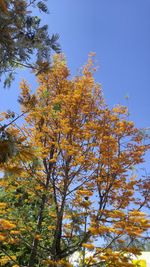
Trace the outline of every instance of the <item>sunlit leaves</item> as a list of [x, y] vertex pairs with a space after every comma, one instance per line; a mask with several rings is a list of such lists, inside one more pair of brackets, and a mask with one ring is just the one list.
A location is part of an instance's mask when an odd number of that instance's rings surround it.
[[[141, 237], [149, 227], [149, 222], [145, 214], [141, 212], [141, 208], [146, 204], [146, 193], [147, 181], [138, 178], [133, 172], [133, 167], [143, 162], [144, 154], [148, 147], [143, 144], [141, 134], [128, 119], [128, 110], [120, 105], [110, 110], [104, 102], [100, 86], [95, 83], [93, 76], [93, 67], [92, 59], [85, 65], [81, 74], [71, 79], [64, 57], [56, 55], [54, 59], [50, 71], [38, 76], [39, 87], [33, 95], [26, 81], [21, 84], [21, 95], [20, 99], [21, 107], [25, 114], [25, 124], [18, 129], [11, 127], [11, 132], [21, 143], [17, 143], [18, 151], [8, 162], [2, 165], [5, 175], [1, 182], [3, 193], [3, 199], [1, 205], [5, 220], [16, 225], [16, 228], [3, 230], [1, 239], [6, 250], [10, 253], [8, 235], [11, 235], [12, 241], [18, 254], [17, 263], [31, 267], [36, 263], [43, 267], [47, 265], [60, 266], [69, 266], [68, 257], [78, 250], [82, 253], [86, 250], [93, 250], [93, 256], [86, 257], [85, 264], [89, 266], [97, 261], [108, 266], [132, 266], [130, 255], [140, 253], [131, 241]], [[98, 251], [94, 243], [97, 239], [101, 245]], [[27, 255], [23, 257], [24, 250]]]

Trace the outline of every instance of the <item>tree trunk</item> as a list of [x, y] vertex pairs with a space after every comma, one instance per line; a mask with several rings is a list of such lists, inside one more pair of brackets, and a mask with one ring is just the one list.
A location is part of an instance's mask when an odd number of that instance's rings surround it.
[[[37, 249], [39, 240], [38, 240], [34, 237], [33, 241], [32, 246], [29, 262], [28, 267], [32, 267], [34, 266], [37, 253]], [[46, 195], [44, 194], [42, 198], [41, 206], [40, 209], [37, 222], [37, 229], [35, 235], [36, 235], [37, 233], [38, 235], [41, 230], [43, 215], [43, 211], [45, 206], [46, 200]]]

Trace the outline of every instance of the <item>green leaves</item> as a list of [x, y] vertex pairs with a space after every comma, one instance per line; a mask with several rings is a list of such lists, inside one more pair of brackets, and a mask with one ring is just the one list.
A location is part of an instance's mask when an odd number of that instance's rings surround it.
[[53, 109], [56, 113], [57, 111], [61, 111], [61, 104], [60, 103], [56, 103], [53, 108]]
[[1, 60], [0, 65], [0, 77], [7, 73], [6, 78], [4, 82], [4, 87], [10, 87], [11, 83], [15, 76], [15, 69], [22, 66], [33, 70], [36, 72], [40, 72], [40, 67], [39, 63], [50, 62], [50, 57], [51, 49], [58, 53], [60, 51], [60, 47], [57, 41], [58, 41], [59, 36], [53, 34], [51, 38], [48, 33], [48, 25], [40, 26], [40, 18], [37, 16], [33, 16], [30, 8], [36, 7], [43, 12], [48, 13], [47, 5], [42, 1], [20, 1], [16, 0], [14, 1], [8, 1], [7, 6], [7, 12], [5, 12], [1, 5], [0, 14], [0, 56]]
[[48, 9], [46, 5], [43, 1], [39, 1], [37, 4], [37, 6], [42, 12], [47, 13], [48, 13]]

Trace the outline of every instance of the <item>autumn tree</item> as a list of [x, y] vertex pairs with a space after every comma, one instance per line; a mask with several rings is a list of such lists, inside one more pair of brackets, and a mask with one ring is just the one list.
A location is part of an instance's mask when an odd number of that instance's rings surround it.
[[[143, 138], [139, 130], [135, 128], [133, 122], [129, 121], [126, 108], [118, 105], [111, 109], [105, 104], [100, 86], [94, 81], [93, 74], [94, 69], [91, 57], [88, 62], [83, 68], [82, 73], [72, 79], [63, 56], [54, 56], [51, 70], [38, 76], [39, 87], [33, 95], [28, 85], [24, 80], [21, 85], [21, 95], [19, 99], [22, 111], [25, 115], [26, 123], [19, 128], [12, 125], [8, 130], [9, 134], [15, 136], [18, 141], [15, 156], [5, 163], [1, 163], [1, 168], [5, 174], [1, 181], [1, 207], [3, 216], [1, 220], [1, 265], [14, 266], [42, 267], [47, 266], [71, 266], [71, 257], [75, 251], [81, 251], [83, 255], [82, 266], [91, 267], [97, 262], [95, 266], [133, 266], [129, 257], [140, 252], [133, 241], [142, 237], [149, 227], [149, 222], [142, 210], [149, 200], [149, 180], [134, 176], [133, 168], [143, 162], [143, 158], [148, 146], [143, 144]], [[93, 250], [92, 256], [82, 252]], [[119, 250], [115, 249], [113, 245], [119, 244]]]
[[9, 87], [11, 82], [14, 78], [15, 70], [19, 67], [27, 67], [37, 72], [43, 70], [48, 67], [49, 58], [51, 49], [52, 49], [56, 52], [60, 52], [60, 47], [58, 43], [58, 34], [53, 34], [50, 38], [48, 32], [48, 25], [41, 25], [40, 21], [41, 21], [40, 17], [33, 15], [33, 10], [34, 8], [38, 9], [43, 12], [47, 13], [48, 11], [47, 7], [44, 0], [40, 1], [36, 0], [0, 0], [0, 61], [0, 77], [6, 75], [4, 85]]

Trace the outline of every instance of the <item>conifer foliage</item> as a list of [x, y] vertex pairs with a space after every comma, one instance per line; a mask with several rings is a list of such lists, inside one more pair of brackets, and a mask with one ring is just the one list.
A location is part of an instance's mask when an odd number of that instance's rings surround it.
[[40, 71], [48, 67], [49, 58], [51, 49], [52, 49], [56, 52], [60, 52], [60, 47], [57, 41], [59, 37], [57, 34], [53, 34], [50, 38], [48, 32], [48, 26], [40, 24], [41, 19], [37, 16], [33, 15], [33, 10], [35, 8], [43, 12], [48, 12], [46, 4], [44, 0], [40, 1], [34, 0], [0, 0], [0, 61], [0, 77], [5, 73], [6, 77], [4, 85], [9, 87], [14, 77], [15, 70], [19, 67], [26, 67], [30, 68], [35, 71]]
[[[1, 185], [1, 201], [0, 205], [2, 212], [0, 240], [2, 244], [1, 255], [1, 266], [37, 267], [54, 266], [58, 267], [73, 266], [70, 259], [71, 255], [76, 251], [80, 251], [83, 256], [80, 266], [94, 266], [129, 266], [133, 266], [130, 259], [131, 254], [138, 254], [140, 250], [132, 243], [136, 238], [140, 238], [148, 230], [149, 222], [142, 210], [148, 201], [148, 184], [146, 180], [138, 178], [133, 174], [133, 167], [143, 162], [143, 157], [147, 148], [144, 144], [140, 133], [128, 119], [126, 108], [119, 105], [111, 109], [105, 104], [100, 86], [95, 83], [93, 76], [94, 67], [90, 56], [88, 63], [83, 67], [82, 74], [73, 78], [69, 77], [69, 70], [62, 55], [56, 55], [53, 60], [51, 70], [38, 76], [39, 87], [33, 95], [27, 83], [23, 81], [21, 85], [21, 93], [20, 100], [22, 112], [25, 112], [26, 123], [19, 128], [12, 126], [8, 129], [9, 133], [17, 138], [19, 148], [15, 155], [6, 162], [0, 165], [5, 175], [0, 181]], [[92, 255], [85, 253], [85, 251], [93, 251]], [[99, 240], [99, 247], [96, 246], [95, 240]]]

